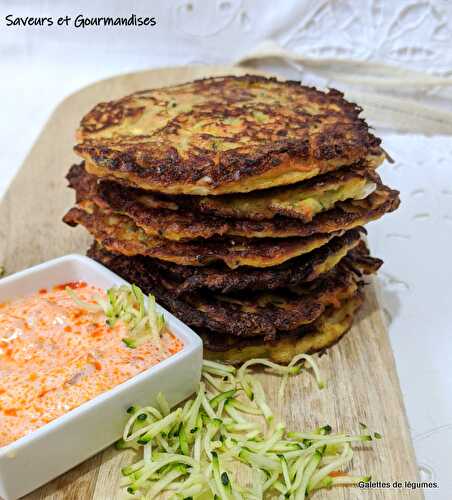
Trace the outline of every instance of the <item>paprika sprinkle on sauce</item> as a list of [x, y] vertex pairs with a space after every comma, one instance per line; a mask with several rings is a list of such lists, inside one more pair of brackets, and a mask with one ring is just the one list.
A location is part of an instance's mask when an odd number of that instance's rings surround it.
[[40, 289], [35, 294], [4, 303], [0, 311], [0, 446], [6, 445], [20, 438], [104, 392], [113, 388], [181, 350], [183, 346], [180, 340], [163, 327], [158, 344], [151, 339], [137, 343], [134, 348], [129, 348], [123, 340], [130, 335], [128, 325], [121, 320], [107, 323], [104, 311], [83, 308], [67, 292], [68, 287], [75, 292], [81, 303], [95, 304], [98, 299], [107, 299], [105, 291], [84, 282], [71, 282], [48, 289]]

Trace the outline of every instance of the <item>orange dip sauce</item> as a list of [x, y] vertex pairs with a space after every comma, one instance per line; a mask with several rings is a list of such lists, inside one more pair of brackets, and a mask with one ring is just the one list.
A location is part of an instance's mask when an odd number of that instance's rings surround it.
[[65, 291], [66, 286], [71, 286], [83, 302], [93, 302], [96, 295], [106, 296], [104, 291], [83, 282], [58, 285], [49, 290], [41, 289], [31, 296], [14, 300], [0, 305], [0, 447], [9, 444], [106, 391], [113, 388], [181, 350], [183, 343], [166, 329], [161, 336], [161, 351], [151, 340], [134, 349], [127, 347], [121, 340], [129, 335], [125, 326], [120, 320], [111, 328], [105, 324], [105, 316], [102, 312], [94, 313], [81, 309]]

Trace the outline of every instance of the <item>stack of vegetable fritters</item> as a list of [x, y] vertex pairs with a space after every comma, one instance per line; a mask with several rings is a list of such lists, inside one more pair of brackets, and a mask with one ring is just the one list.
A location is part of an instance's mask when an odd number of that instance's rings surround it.
[[146, 291], [203, 337], [206, 357], [235, 363], [261, 355], [287, 363], [296, 353], [318, 351], [332, 344], [347, 331], [362, 300], [363, 275], [375, 272], [382, 262], [370, 256], [362, 236], [363, 225], [399, 207], [398, 192], [383, 185], [375, 169], [386, 159], [379, 140], [370, 133], [367, 124], [359, 116], [361, 108], [345, 100], [340, 92], [331, 89], [326, 93], [299, 84], [254, 76], [234, 77], [230, 76], [201, 80], [172, 87], [139, 92], [114, 102], [100, 103], [82, 119], [75, 150], [85, 161], [71, 168], [67, 178], [77, 194], [77, 204], [65, 215], [65, 223], [84, 225], [96, 240], [88, 254]]

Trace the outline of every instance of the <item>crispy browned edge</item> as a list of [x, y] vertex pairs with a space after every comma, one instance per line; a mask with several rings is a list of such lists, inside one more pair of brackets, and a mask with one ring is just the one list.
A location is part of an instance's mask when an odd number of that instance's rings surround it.
[[[171, 279], [179, 281], [179, 285], [175, 291], [178, 296], [201, 289], [224, 293], [229, 293], [244, 290], [272, 290], [314, 280], [324, 272], [323, 267], [329, 258], [341, 253], [355, 249], [355, 254], [365, 243], [359, 239], [363, 228], [347, 231], [344, 235], [334, 238], [329, 242], [316, 250], [296, 258], [292, 259], [281, 265], [263, 269], [244, 266], [234, 270], [228, 268], [224, 265], [212, 265], [203, 267], [178, 265], [173, 263], [142, 256], [131, 257], [151, 274], [157, 269]], [[95, 258], [104, 251], [99, 244], [93, 243], [87, 254]]]
[[[244, 265], [250, 265], [254, 267], [270, 267], [284, 262], [323, 245], [333, 237], [373, 220], [396, 208], [399, 203], [398, 193], [385, 189], [389, 199], [376, 209], [369, 211], [365, 209], [359, 208], [357, 213], [340, 214], [340, 222], [328, 221], [335, 226], [328, 229], [334, 232], [316, 234], [301, 238], [261, 238], [249, 239], [237, 237], [217, 239], [213, 238], [201, 241], [179, 242], [157, 238], [148, 237], [149, 243], [143, 243], [139, 238], [123, 240], [117, 237], [114, 226], [105, 227], [105, 217], [109, 217], [108, 213], [102, 213], [101, 209], [93, 205], [92, 214], [88, 209], [73, 208], [66, 214], [63, 220], [70, 225], [82, 224], [102, 245], [111, 251], [125, 254], [130, 256], [140, 254], [186, 265], [205, 265], [218, 261], [224, 261], [229, 267], [234, 268]], [[132, 221], [124, 216], [116, 215], [118, 222], [129, 225]], [[379, 195], [373, 193], [369, 198]], [[364, 199], [361, 203], [368, 203]]]
[[[140, 200], [144, 191], [126, 187], [114, 182], [97, 182], [97, 178], [87, 173], [82, 164], [71, 167], [67, 176], [69, 186], [75, 190], [77, 204], [82, 205], [87, 201], [92, 201], [102, 208], [128, 216], [148, 234], [177, 241], [189, 240], [227, 234], [235, 236], [252, 237], [283, 237], [306, 236], [318, 232], [330, 232], [345, 219], [348, 205], [354, 201], [349, 200], [338, 205], [340, 211], [334, 208], [319, 214], [310, 222], [305, 223], [300, 220], [279, 215], [269, 220], [249, 220], [229, 219], [218, 216], [205, 215], [196, 211], [201, 207], [197, 205], [199, 197], [188, 196], [180, 197], [173, 197], [173, 202], [178, 208], [169, 209], [164, 207], [171, 201], [162, 199], [163, 207], [149, 207]], [[367, 175], [359, 171], [343, 171], [338, 177], [346, 179], [354, 175]], [[383, 190], [378, 175], [371, 171], [368, 175]], [[325, 178], [317, 180], [319, 186], [329, 185], [328, 173]], [[151, 197], [152, 203], [159, 204], [159, 198]], [[322, 225], [328, 226], [328, 231], [323, 231]], [[333, 225], [327, 223], [330, 219], [334, 221]], [[309, 183], [312, 187], [316, 183]]]
[[[85, 174], [81, 165], [71, 169], [68, 176], [70, 184], [76, 191], [79, 208], [88, 212], [90, 203], [95, 203], [101, 211], [117, 213], [129, 218], [151, 236], [176, 241], [187, 241], [225, 235], [230, 237], [255, 238], [269, 238], [307, 237], [318, 233], [322, 234], [351, 229], [368, 221], [376, 219], [385, 213], [395, 210], [399, 204], [398, 192], [380, 184], [377, 191], [364, 200], [350, 200], [337, 203], [335, 207], [316, 216], [311, 222], [306, 224], [298, 220], [279, 216], [270, 220], [258, 221], [252, 220], [226, 219], [171, 210], [147, 208], [133, 200], [129, 200], [127, 189], [123, 194], [121, 186], [110, 187], [114, 194], [113, 198], [100, 190], [94, 177]], [[65, 222], [71, 225], [84, 221], [92, 225], [87, 219], [93, 219], [94, 215], [88, 216], [84, 215], [77, 209], [73, 209], [64, 218]]]
[[[239, 76], [230, 76], [204, 79], [194, 82], [200, 87], [219, 82], [246, 80], [250, 82], [269, 81], [288, 86], [300, 87], [309, 94], [313, 103], [329, 100], [337, 106], [343, 115], [350, 119], [349, 123], [336, 122], [326, 125], [320, 133], [309, 135], [307, 131], [298, 139], [281, 139], [273, 142], [269, 139], [264, 145], [247, 150], [243, 148], [221, 152], [207, 150], [202, 156], [193, 154], [184, 159], [174, 150], [164, 158], [149, 151], [144, 154], [141, 147], [130, 145], [121, 152], [117, 141], [104, 139], [88, 139], [85, 135], [119, 123], [126, 115], [127, 110], [123, 104], [134, 95], [115, 101], [101, 103], [92, 109], [82, 120], [77, 137], [83, 141], [74, 147], [75, 152], [95, 165], [88, 164], [88, 169], [91, 173], [106, 176], [120, 177], [133, 185], [170, 192], [177, 189], [184, 193], [184, 186], [193, 186], [205, 177], [210, 179], [208, 190], [209, 194], [220, 194], [224, 192], [241, 192], [240, 185], [245, 179], [260, 176], [270, 171], [281, 172], [291, 170], [308, 170], [318, 168], [316, 174], [354, 162], [370, 154], [383, 158], [384, 154], [380, 147], [380, 140], [369, 132], [369, 128], [364, 119], [359, 118], [362, 108], [345, 100], [341, 92], [332, 88], [326, 93], [311, 87], [302, 86], [296, 81], [279, 82], [275, 79], [252, 75]], [[352, 138], [346, 138], [347, 134], [351, 134]], [[103, 172], [96, 171], [95, 166]]]
[[[223, 296], [215, 296], [211, 294], [197, 293], [186, 294], [182, 297], [177, 297], [178, 282], [170, 279], [156, 268], [151, 273], [142, 259], [130, 258], [112, 254], [95, 245], [88, 254], [127, 280], [137, 285], [147, 293], [153, 293], [161, 304], [192, 327], [206, 329], [241, 337], [260, 336], [271, 338], [279, 331], [285, 331], [313, 321], [330, 305], [337, 306], [339, 301], [355, 293], [362, 274], [359, 263], [354, 261], [353, 253], [349, 258], [350, 264], [340, 265], [303, 288], [303, 294], [299, 295], [282, 290], [281, 300], [285, 301], [285, 308], [259, 305], [261, 300], [265, 295], [248, 291], [243, 295]], [[245, 304], [253, 309], [242, 310]], [[230, 303], [231, 299], [239, 303]], [[378, 261], [375, 268], [379, 267]]]
[[[200, 212], [227, 218], [240, 219], [244, 217], [235, 212], [233, 208], [221, 205], [222, 202], [227, 203], [231, 198], [239, 200], [244, 199], [248, 201], [259, 197], [264, 194], [277, 196], [289, 190], [295, 190], [299, 188], [306, 189], [329, 189], [337, 183], [344, 183], [353, 178], [364, 178], [381, 186], [381, 180], [375, 169], [368, 165], [364, 161], [345, 166], [333, 171], [325, 173], [303, 181], [288, 185], [279, 186], [263, 190], [259, 190], [248, 193], [243, 193], [214, 196], [196, 196], [189, 197], [194, 208]], [[285, 207], [278, 206], [272, 207], [273, 213], [272, 217], [281, 216], [285, 216], [298, 219], [306, 223], [311, 221], [313, 218], [305, 218], [305, 215]], [[254, 212], [246, 218], [260, 221], [269, 218]], [[178, 199], [183, 198], [174, 196], [173, 199]], [[184, 199], [188, 199], [185, 195]]]
[[[137, 255], [143, 255], [157, 258], [180, 264], [199, 266], [207, 265], [213, 262], [224, 261], [231, 269], [244, 265], [250, 265], [254, 267], [268, 267], [279, 264], [320, 247], [334, 237], [345, 232], [341, 231], [324, 234], [317, 234], [302, 238], [261, 238], [249, 239], [236, 237], [232, 238], [215, 238], [199, 241], [180, 242], [158, 238], [148, 237], [146, 242], [141, 241], [139, 237], [125, 239], [118, 238], [118, 233], [130, 231], [134, 232], [138, 229], [128, 217], [120, 215], [113, 215], [118, 220], [115, 225], [107, 224], [106, 219], [111, 217], [111, 213], [102, 211], [99, 207], [93, 204], [90, 211], [85, 205], [82, 209], [77, 207], [73, 208], [62, 219], [69, 225], [73, 226], [80, 224], [86, 228], [102, 246], [113, 252], [130, 256]], [[115, 229], [120, 226], [119, 230]]]
[[254, 339], [233, 339], [233, 342], [219, 343], [216, 334], [212, 335], [207, 332], [200, 332], [204, 346], [204, 358], [216, 361], [233, 364], [240, 364], [252, 358], [266, 358], [278, 363], [288, 364], [297, 354], [323, 352], [337, 343], [351, 328], [355, 316], [363, 301], [363, 294], [359, 291], [352, 297], [344, 301], [339, 309], [328, 309], [314, 324], [303, 327], [296, 332], [278, 335], [274, 340], [263, 342], [258, 338]]

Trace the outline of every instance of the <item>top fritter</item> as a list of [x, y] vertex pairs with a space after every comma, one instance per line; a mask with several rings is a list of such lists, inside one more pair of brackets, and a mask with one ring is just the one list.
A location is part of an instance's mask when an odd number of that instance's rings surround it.
[[230, 76], [206, 79], [172, 87], [138, 92], [122, 99], [99, 104], [83, 118], [77, 136], [79, 141], [74, 150], [86, 160], [87, 171], [100, 177], [115, 179], [140, 188], [172, 194], [192, 194], [201, 195], [245, 192], [298, 182], [364, 159], [370, 168], [374, 168], [384, 160], [384, 154], [379, 145], [379, 139], [370, 134], [366, 122], [359, 117], [361, 108], [345, 100], [339, 91], [331, 90], [327, 93], [292, 82], [247, 75], [242, 77]]

